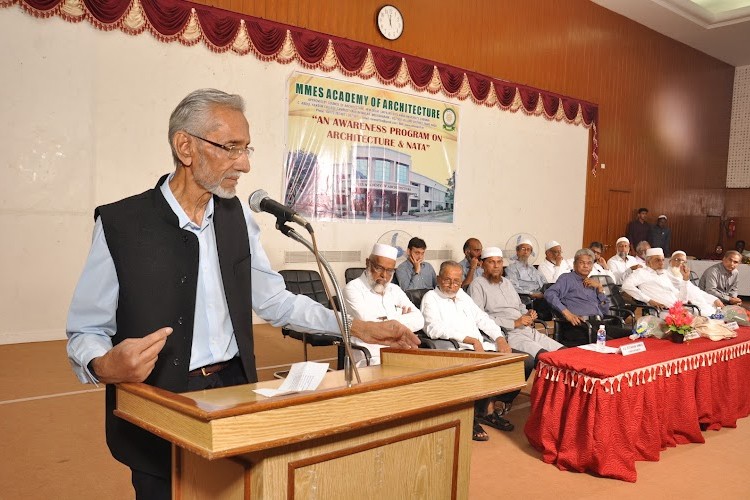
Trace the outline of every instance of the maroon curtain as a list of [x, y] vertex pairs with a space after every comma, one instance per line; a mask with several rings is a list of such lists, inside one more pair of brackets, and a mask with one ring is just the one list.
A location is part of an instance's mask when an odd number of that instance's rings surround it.
[[[139, 0], [154, 35], [161, 40], [170, 41], [176, 39], [185, 44], [197, 43], [198, 40], [184, 40], [179, 37], [189, 22], [194, 8], [199, 21], [203, 40], [212, 50], [220, 52], [231, 50], [243, 21], [253, 49], [264, 60], [274, 59], [279, 53], [289, 32], [300, 62], [309, 67], [319, 67], [331, 42], [341, 71], [349, 75], [355, 75], [363, 68], [369, 50], [372, 55], [378, 79], [383, 82], [393, 84], [404, 60], [407, 66], [410, 83], [415, 89], [424, 90], [431, 80], [436, 67], [444, 94], [462, 99], [471, 97], [474, 102], [485, 103], [493, 86], [501, 109], [510, 109], [518, 94], [523, 109], [529, 114], [535, 114], [540, 98], [544, 114], [550, 118], [555, 118], [561, 105], [566, 120], [574, 121], [579, 113], [585, 125], [592, 128], [593, 173], [598, 166], [598, 106], [588, 102], [525, 86], [499, 80], [451, 66], [300, 28], [180, 0]], [[131, 7], [133, 0], [84, 0], [85, 18], [101, 29], [113, 29], [117, 27], [130, 34], [138, 31], [124, 25], [123, 20]], [[80, 21], [82, 17], [76, 18], [60, 10], [61, 0], [15, 0], [28, 12], [37, 17], [60, 16], [71, 21]], [[465, 76], [468, 82], [469, 94], [460, 93]]]

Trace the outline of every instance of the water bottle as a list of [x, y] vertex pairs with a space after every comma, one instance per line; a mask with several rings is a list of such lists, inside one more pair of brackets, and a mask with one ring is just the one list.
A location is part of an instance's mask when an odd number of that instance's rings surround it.
[[599, 327], [597, 333], [597, 346], [605, 346], [606, 342], [606, 330], [604, 325], [599, 325]]

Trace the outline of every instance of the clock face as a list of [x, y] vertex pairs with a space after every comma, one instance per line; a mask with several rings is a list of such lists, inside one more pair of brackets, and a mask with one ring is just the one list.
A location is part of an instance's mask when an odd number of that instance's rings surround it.
[[395, 7], [391, 5], [386, 5], [379, 10], [377, 17], [377, 23], [380, 33], [386, 38], [390, 40], [394, 40], [400, 37], [403, 31], [403, 18], [399, 10]]

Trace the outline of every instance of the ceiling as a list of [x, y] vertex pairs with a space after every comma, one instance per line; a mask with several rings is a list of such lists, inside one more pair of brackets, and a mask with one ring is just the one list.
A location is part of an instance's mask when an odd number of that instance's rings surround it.
[[596, 4], [622, 15], [669, 37], [679, 41], [736, 67], [750, 65], [750, 0], [591, 0]]

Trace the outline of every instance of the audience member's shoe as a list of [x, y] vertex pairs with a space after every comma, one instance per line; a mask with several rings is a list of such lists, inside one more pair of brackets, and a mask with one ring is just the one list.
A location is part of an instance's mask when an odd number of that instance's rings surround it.
[[481, 426], [475, 418], [473, 425], [473, 434], [472, 439], [475, 441], [489, 441], [489, 436], [486, 432]]
[[499, 430], [508, 432], [514, 430], [514, 426], [511, 422], [501, 417], [497, 412], [493, 412], [485, 416], [477, 418], [481, 423], [489, 426]]

